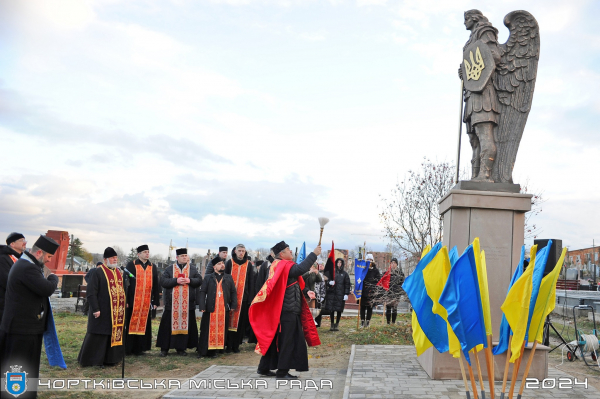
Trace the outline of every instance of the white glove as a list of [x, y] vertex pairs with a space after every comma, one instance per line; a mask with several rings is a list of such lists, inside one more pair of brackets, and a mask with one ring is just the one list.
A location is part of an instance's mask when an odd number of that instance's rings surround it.
[[344, 299], [342, 300], [347, 301], [348, 299], [348, 295], [344, 295]]
[[329, 283], [332, 287], [335, 283], [335, 281], [330, 281]]

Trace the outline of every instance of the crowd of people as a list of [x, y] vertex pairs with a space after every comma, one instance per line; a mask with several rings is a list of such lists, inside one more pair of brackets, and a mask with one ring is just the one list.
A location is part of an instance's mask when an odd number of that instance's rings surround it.
[[[319, 246], [297, 265], [288, 245], [282, 241], [274, 246], [266, 260], [252, 261], [243, 244], [239, 244], [229, 253], [227, 247], [220, 247], [218, 253], [207, 265], [204, 276], [190, 261], [186, 248], [176, 249], [176, 261], [165, 269], [160, 276], [156, 265], [150, 261], [150, 248], [146, 245], [137, 246], [137, 257], [120, 270], [116, 251], [110, 247], [105, 249], [102, 262], [86, 274], [88, 315], [87, 331], [77, 360], [82, 367], [114, 365], [121, 361], [123, 354], [141, 356], [153, 346], [151, 319], [159, 304], [162, 289], [164, 308], [155, 345], [160, 349], [160, 356], [166, 357], [172, 349], [178, 356], [188, 356], [188, 349], [195, 350], [196, 356], [213, 358], [224, 352], [240, 353], [240, 345], [245, 342], [256, 344], [256, 351], [262, 355], [257, 372], [262, 375], [293, 380], [288, 370], [307, 371], [308, 367], [307, 346], [320, 344], [316, 328], [321, 326], [323, 315], [330, 315], [330, 332], [338, 331], [340, 319], [351, 291], [350, 277], [341, 258], [336, 260], [335, 267], [325, 271], [325, 265], [317, 260], [322, 250]], [[6, 240], [7, 246], [0, 246], [0, 351], [3, 374], [13, 363], [24, 366], [32, 378], [38, 377], [43, 333], [48, 329], [49, 298], [57, 289], [58, 279], [54, 273], [44, 277], [44, 265], [49, 262], [59, 246], [52, 238], [41, 235], [28, 253], [26, 239], [21, 233], [11, 233]], [[372, 261], [364, 282], [360, 313], [363, 327], [368, 328], [381, 274]], [[401, 290], [403, 277], [394, 258], [388, 272], [392, 272], [388, 290]], [[387, 303], [386, 312], [388, 322], [396, 320], [397, 303]], [[196, 319], [196, 307], [202, 314], [199, 329]]]

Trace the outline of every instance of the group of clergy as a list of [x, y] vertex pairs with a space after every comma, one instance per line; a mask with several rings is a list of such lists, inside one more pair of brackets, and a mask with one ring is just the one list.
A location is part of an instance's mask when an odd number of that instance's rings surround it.
[[[156, 345], [161, 351], [159, 356], [167, 356], [170, 349], [174, 349], [178, 355], [187, 356], [187, 349], [197, 348], [197, 356], [216, 357], [219, 351], [239, 352], [239, 347], [245, 338], [256, 345], [255, 352], [262, 355], [257, 371], [259, 375], [288, 379], [298, 378], [288, 373], [289, 369], [308, 371], [307, 345], [321, 344], [303, 292], [304, 284], [301, 276], [311, 268], [321, 251], [320, 245], [299, 264], [293, 263], [293, 255], [287, 244], [283, 241], [274, 246], [266, 261], [253, 265], [244, 245], [238, 244], [227, 261], [228, 247], [219, 247], [219, 253], [207, 266], [204, 278], [190, 261], [186, 248], [176, 249], [176, 262], [166, 268], [159, 279], [157, 266], [150, 261], [149, 245], [137, 246], [137, 259], [130, 261], [122, 271], [118, 266], [117, 252], [111, 246], [105, 249], [102, 262], [86, 274], [87, 298], [89, 305], [87, 331], [78, 358], [81, 367], [113, 365], [121, 361], [123, 353], [141, 356], [152, 347], [151, 314], [159, 306], [160, 290], [164, 288], [164, 312], [161, 319]], [[29, 253], [25, 250], [27, 242], [22, 234], [11, 233], [0, 250], [0, 352], [3, 374], [13, 364], [23, 365], [31, 378], [38, 378], [42, 341], [51, 311], [48, 299], [57, 289], [58, 279], [54, 273], [44, 277], [44, 268], [60, 245], [50, 237], [40, 236]], [[196, 304], [202, 314], [199, 333], [196, 321]], [[307, 296], [314, 297], [314, 292], [309, 291]]]

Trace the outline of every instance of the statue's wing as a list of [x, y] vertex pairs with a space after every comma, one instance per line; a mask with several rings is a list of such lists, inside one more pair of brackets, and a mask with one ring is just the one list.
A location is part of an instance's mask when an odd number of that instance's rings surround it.
[[501, 53], [501, 62], [497, 67], [494, 82], [500, 105], [500, 118], [498, 127], [495, 137], [497, 148], [497, 160], [494, 165], [493, 175], [494, 181], [512, 183], [512, 173], [519, 145], [531, 106], [536, 78], [540, 47], [539, 27], [536, 20], [529, 12], [520, 10], [509, 13], [504, 19], [504, 24], [508, 27], [510, 34], [507, 43], [500, 45]]

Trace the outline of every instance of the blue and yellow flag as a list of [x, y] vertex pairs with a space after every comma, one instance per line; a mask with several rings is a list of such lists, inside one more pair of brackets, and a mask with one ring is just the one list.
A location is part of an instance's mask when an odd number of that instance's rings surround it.
[[[427, 266], [423, 269], [423, 274], [426, 290], [433, 303], [432, 311], [443, 318], [446, 324], [448, 335], [449, 352], [454, 358], [460, 358], [461, 345], [447, 320], [447, 313], [445, 308], [439, 304], [439, 299], [446, 283], [447, 278], [451, 269], [451, 262], [447, 248], [444, 246]], [[457, 253], [455, 246], [453, 250]]]
[[530, 300], [529, 313], [528, 315], [527, 328], [525, 336], [525, 339], [528, 343], [529, 339], [528, 335], [531, 322], [539, 293], [540, 288], [549, 254], [552, 244], [552, 240], [549, 240], [546, 246], [539, 251], [536, 255], [535, 263], [535, 267], [533, 272], [532, 283], [532, 292]]
[[567, 249], [564, 248], [558, 261], [551, 273], [543, 278], [540, 287], [539, 292], [531, 320], [528, 335], [530, 340], [542, 343], [543, 335], [543, 327], [547, 316], [554, 310], [556, 303], [556, 284], [563, 264]]
[[442, 244], [438, 243], [422, 258], [411, 275], [406, 278], [402, 288], [405, 290], [410, 300], [420, 326], [426, 336], [436, 349], [441, 353], [448, 351], [449, 347], [446, 323], [443, 318], [432, 312], [433, 302], [427, 293], [423, 275], [423, 271], [428, 264], [432, 261], [441, 249]]
[[530, 251], [531, 255], [530, 263], [527, 268], [510, 289], [504, 302], [501, 308], [512, 331], [513, 337], [511, 344], [511, 355], [510, 362], [513, 363], [519, 358], [522, 345], [526, 335], [528, 326], [529, 312], [532, 290], [532, 281], [535, 264], [537, 245], [533, 245]]
[[[505, 314], [503, 314], [500, 327], [499, 338], [499, 342], [497, 346], [493, 348], [493, 354], [498, 355], [504, 353], [508, 348], [508, 343], [512, 334], [512, 331], [507, 321]], [[523, 269], [525, 253], [525, 247], [523, 244], [522, 248], [519, 263], [512, 277], [507, 291], [507, 296], [512, 287], [519, 278], [523, 273]]]
[[468, 361], [470, 357], [466, 354], [476, 346], [481, 345], [487, 346], [487, 340], [475, 260], [473, 246], [470, 245], [452, 267], [449, 274], [443, 291], [438, 302], [446, 309], [448, 316], [448, 321], [457, 337]]

